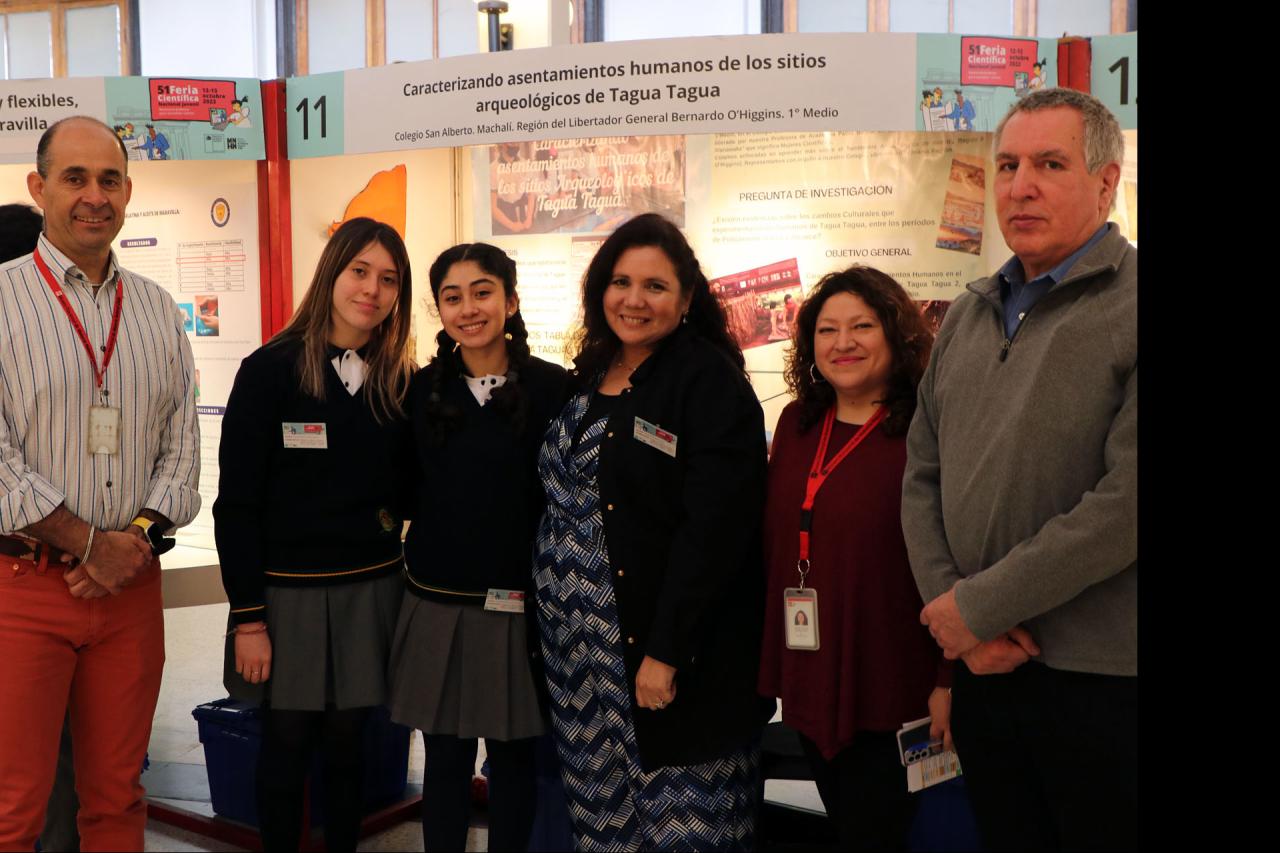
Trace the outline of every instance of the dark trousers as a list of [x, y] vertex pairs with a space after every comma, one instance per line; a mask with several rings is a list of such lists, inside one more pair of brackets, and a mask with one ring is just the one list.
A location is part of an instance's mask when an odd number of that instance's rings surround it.
[[355, 850], [362, 816], [364, 724], [371, 709], [365, 708], [316, 712], [272, 709], [264, 706], [262, 713], [263, 738], [257, 770], [257, 795], [261, 836], [265, 851], [297, 851], [300, 843], [304, 804], [305, 785], [314, 749], [320, 748], [324, 775], [324, 844], [329, 853]]
[[799, 736], [828, 816], [837, 829], [841, 850], [904, 850], [915, 808], [914, 797], [908, 793], [906, 773], [899, 755], [895, 733], [864, 732], [858, 734], [852, 743], [828, 761], [822, 757], [816, 745], [804, 735]]
[[1137, 848], [1137, 678], [1059, 671], [1037, 663], [1027, 663], [1010, 674], [975, 676], [962, 664], [955, 667], [951, 730], [978, 825], [988, 850], [1121, 850]]
[[[464, 851], [470, 821], [471, 786], [478, 746], [478, 740], [424, 733], [425, 759], [423, 790], [423, 835], [425, 851]], [[533, 825], [536, 801], [536, 737], [509, 741], [485, 739], [489, 768], [489, 828], [488, 849], [496, 851], [525, 851]]]
[[74, 764], [70, 726], [70, 717], [68, 713], [62, 732], [54, 784], [48, 803], [44, 827], [39, 839], [39, 849], [45, 853], [79, 853], [80, 843], [77, 822], [79, 803], [75, 788]]

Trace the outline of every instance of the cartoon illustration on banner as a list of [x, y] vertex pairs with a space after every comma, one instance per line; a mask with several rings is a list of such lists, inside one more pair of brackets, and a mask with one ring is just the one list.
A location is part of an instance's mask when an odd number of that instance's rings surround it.
[[916, 129], [927, 131], [992, 131], [1012, 103], [1035, 89], [1057, 86], [1057, 72], [1051, 59], [1057, 56], [1057, 41], [1053, 39], [1005, 38], [975, 36], [921, 34], [917, 42], [917, 91], [921, 93]]
[[247, 79], [149, 78], [106, 78], [106, 121], [119, 136], [131, 160], [250, 159], [261, 159], [264, 155], [262, 128], [254, 119], [254, 108], [260, 93], [260, 81]]

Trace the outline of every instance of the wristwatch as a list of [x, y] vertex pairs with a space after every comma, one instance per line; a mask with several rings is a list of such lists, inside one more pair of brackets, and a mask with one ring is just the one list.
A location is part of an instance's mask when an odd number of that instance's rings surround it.
[[162, 529], [157, 523], [141, 515], [132, 520], [131, 524], [140, 527], [152, 549], [153, 555], [158, 556], [172, 549], [176, 544], [176, 539], [171, 537], [164, 537]]

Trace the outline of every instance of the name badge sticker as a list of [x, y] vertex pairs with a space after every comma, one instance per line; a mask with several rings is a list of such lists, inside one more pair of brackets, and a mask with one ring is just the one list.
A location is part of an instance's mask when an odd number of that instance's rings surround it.
[[514, 613], [525, 613], [525, 592], [517, 590], [488, 589], [484, 609], [490, 611], [494, 611]]
[[633, 437], [637, 440], [664, 453], [672, 458], [676, 458], [678, 437], [674, 434], [636, 416], [633, 433]]
[[327, 449], [327, 429], [325, 423], [306, 423], [284, 422], [282, 426], [284, 447], [291, 449]]

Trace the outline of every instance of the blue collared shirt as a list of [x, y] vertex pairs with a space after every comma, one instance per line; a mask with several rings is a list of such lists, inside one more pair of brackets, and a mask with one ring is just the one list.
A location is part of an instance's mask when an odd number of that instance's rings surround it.
[[1011, 339], [1021, 322], [1036, 302], [1056, 284], [1064, 279], [1074, 265], [1104, 237], [1109, 226], [1105, 222], [1082, 246], [1053, 268], [1030, 282], [1025, 282], [1022, 264], [1015, 255], [999, 269], [1001, 298], [1004, 310], [1003, 318], [1006, 338]]

